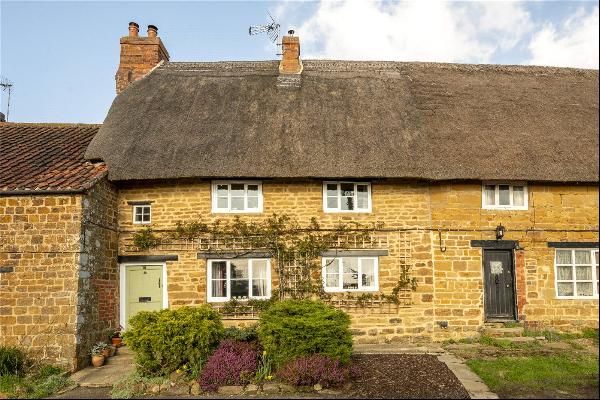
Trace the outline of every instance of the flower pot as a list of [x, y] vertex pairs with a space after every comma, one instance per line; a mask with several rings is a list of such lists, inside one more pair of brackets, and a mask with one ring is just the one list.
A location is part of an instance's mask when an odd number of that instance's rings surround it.
[[108, 358], [110, 355], [110, 348], [107, 347], [102, 350], [102, 355], [105, 357], [103, 358]]
[[92, 356], [92, 365], [95, 367], [99, 367], [103, 365], [105, 360], [105, 357], [101, 354], [96, 355]]
[[115, 355], [117, 348], [114, 346], [109, 346], [109, 357], [113, 357]]
[[119, 347], [121, 347], [122, 343], [122, 338], [118, 337], [113, 337], [111, 340], [112, 345], [118, 348]]

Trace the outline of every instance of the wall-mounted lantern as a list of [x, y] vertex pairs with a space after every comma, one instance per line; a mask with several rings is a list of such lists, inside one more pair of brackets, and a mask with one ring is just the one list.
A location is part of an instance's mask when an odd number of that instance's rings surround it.
[[504, 237], [505, 231], [506, 228], [501, 224], [496, 227], [496, 238], [497, 240], [501, 240]]

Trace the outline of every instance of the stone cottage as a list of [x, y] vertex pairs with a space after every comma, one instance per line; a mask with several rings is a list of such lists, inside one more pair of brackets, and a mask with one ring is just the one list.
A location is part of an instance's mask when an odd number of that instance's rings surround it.
[[[131, 23], [128, 37], [121, 38], [121, 58], [116, 77], [118, 93], [106, 118], [78, 162], [109, 171], [73, 199], [78, 231], [73, 230], [72, 251], [88, 243], [73, 259], [73, 298], [80, 301], [72, 306], [74, 355], [87, 343], [77, 331], [99, 332], [118, 323], [126, 328], [128, 317], [139, 311], [208, 303], [219, 306], [232, 300], [267, 299], [283, 284], [276, 261], [261, 249], [230, 241], [216, 242], [207, 235], [186, 239], [167, 239], [179, 223], [243, 220], [264, 221], [274, 214], [288, 215], [305, 228], [315, 219], [322, 229], [333, 229], [341, 222], [377, 226], [367, 234], [321, 252], [319, 277], [332, 302], [350, 312], [356, 342], [435, 340], [473, 336], [490, 321], [515, 321], [567, 330], [598, 326], [598, 71], [566, 68], [461, 64], [301, 60], [300, 39], [291, 33], [282, 38], [282, 61], [234, 62], [171, 62], [155, 26], [149, 26], [148, 37], [139, 37], [137, 24]], [[3, 328], [16, 340], [25, 338], [22, 298], [30, 291], [24, 278], [38, 263], [21, 264], [28, 247], [18, 247], [26, 227], [16, 224], [16, 201], [33, 201], [37, 196], [16, 197], [0, 194], [3, 232], [1, 267], [15, 269], [1, 275]], [[389, 294], [406, 271], [418, 283], [395, 304], [385, 303], [378, 294]], [[135, 238], [150, 231], [163, 236], [154, 246], [140, 247]], [[95, 225], [85, 224], [88, 207], [109, 214]], [[107, 236], [86, 243], [87, 232], [93, 226]], [[231, 323], [252, 323], [257, 315], [235, 315]], [[102, 206], [93, 200], [94, 190], [102, 191]], [[58, 285], [38, 290], [65, 292]]]

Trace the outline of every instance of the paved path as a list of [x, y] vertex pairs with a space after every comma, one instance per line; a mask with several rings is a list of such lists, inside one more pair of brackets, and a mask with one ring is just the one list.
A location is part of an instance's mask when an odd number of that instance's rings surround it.
[[133, 372], [134, 368], [133, 352], [126, 347], [121, 347], [115, 356], [109, 358], [103, 366], [97, 368], [93, 367], [89, 367], [72, 374], [70, 377], [78, 386], [91, 388], [110, 387], [122, 377]]
[[444, 354], [439, 356], [438, 355], [438, 360], [446, 364], [448, 367], [460, 381], [467, 391], [472, 399], [498, 399], [499, 397], [489, 389], [479, 376], [474, 373], [464, 362], [465, 361], [460, 358], [450, 354]]

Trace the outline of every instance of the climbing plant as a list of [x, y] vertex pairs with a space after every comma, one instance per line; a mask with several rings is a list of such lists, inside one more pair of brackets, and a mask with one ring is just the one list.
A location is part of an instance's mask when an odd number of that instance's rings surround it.
[[[171, 240], [189, 240], [202, 237], [217, 238], [241, 238], [247, 248], [267, 253], [269, 258], [276, 260], [277, 270], [280, 283], [276, 296], [280, 298], [311, 298], [315, 296], [326, 299], [332, 296], [324, 291], [320, 275], [321, 267], [320, 257], [323, 252], [333, 248], [342, 249], [350, 247], [347, 238], [352, 236], [354, 242], [368, 241], [373, 232], [382, 229], [383, 223], [363, 224], [357, 222], [339, 223], [332, 229], [323, 229], [314, 217], [307, 226], [302, 226], [295, 220], [286, 215], [274, 214], [264, 220], [258, 221], [245, 221], [238, 217], [228, 221], [218, 219], [208, 223], [201, 221], [177, 222], [175, 228], [161, 235], [155, 234], [150, 229], [134, 234], [133, 243], [141, 249], [147, 249]], [[411, 287], [416, 289], [416, 279], [410, 278], [408, 265], [402, 271], [399, 282], [390, 294], [380, 294], [381, 299], [397, 303], [399, 291]], [[249, 306], [239, 304], [233, 300], [225, 304], [225, 308], [233, 310]], [[295, 280], [292, 288], [290, 284], [292, 275]], [[263, 303], [255, 305], [260, 309]]]

